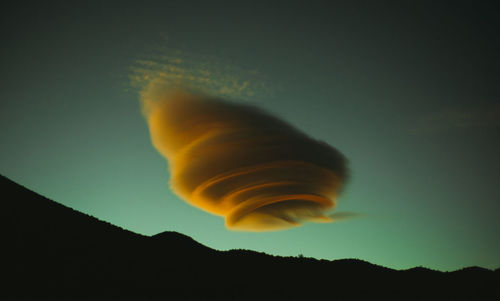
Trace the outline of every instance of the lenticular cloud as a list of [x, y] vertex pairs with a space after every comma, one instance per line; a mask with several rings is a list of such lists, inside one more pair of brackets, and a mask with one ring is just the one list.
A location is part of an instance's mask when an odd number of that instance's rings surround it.
[[335, 207], [337, 194], [346, 179], [347, 171], [345, 158], [335, 149], [327, 144], [309, 137], [278, 118], [255, 107], [182, 92], [160, 92], [154, 89], [146, 89], [142, 96], [144, 112], [148, 122], [153, 145], [168, 161], [171, 174], [171, 189], [188, 203], [205, 211], [225, 218], [226, 227], [231, 230], [260, 231], [280, 230], [300, 225], [305, 221], [320, 222], [332, 221], [328, 213]]

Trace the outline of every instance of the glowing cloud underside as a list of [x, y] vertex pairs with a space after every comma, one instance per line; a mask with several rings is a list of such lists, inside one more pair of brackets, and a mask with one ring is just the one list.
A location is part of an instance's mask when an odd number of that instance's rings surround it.
[[153, 144], [158, 151], [168, 160], [171, 174], [171, 189], [190, 204], [213, 214], [224, 217], [227, 229], [250, 231], [264, 231], [284, 229], [300, 225], [303, 221], [324, 222], [332, 221], [328, 214], [336, 205], [335, 199], [346, 177], [346, 161], [338, 151], [325, 143], [312, 139], [279, 119], [254, 107], [180, 92], [160, 92], [149, 89], [142, 94], [143, 110], [147, 119]]

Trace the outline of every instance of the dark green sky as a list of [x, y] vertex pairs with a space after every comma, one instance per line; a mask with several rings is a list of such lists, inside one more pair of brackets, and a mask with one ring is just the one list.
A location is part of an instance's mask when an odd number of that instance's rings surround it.
[[[331, 259], [356, 257], [397, 269], [420, 265], [446, 270], [472, 265], [494, 268], [500, 267], [500, 156], [500, 43], [497, 11], [491, 2], [433, 1], [384, 1], [266, 2], [167, 1], [72, 4], [62, 3], [0, 3], [1, 37], [0, 173], [56, 201], [138, 233], [153, 234], [167, 230], [180, 231], [215, 249], [246, 248], [279, 255], [301, 255]], [[325, 141], [340, 150], [350, 160], [351, 180], [339, 202], [339, 209], [364, 213], [364, 217], [340, 223], [312, 224], [286, 231], [269, 233], [227, 232], [223, 220], [187, 205], [167, 189], [168, 171], [164, 160], [152, 146], [138, 102], [138, 87], [128, 79], [136, 74], [141, 59], [168, 66], [161, 54], [182, 57], [182, 74], [189, 76], [208, 69], [218, 89], [249, 81], [246, 93], [219, 93], [261, 106], [314, 137]]]

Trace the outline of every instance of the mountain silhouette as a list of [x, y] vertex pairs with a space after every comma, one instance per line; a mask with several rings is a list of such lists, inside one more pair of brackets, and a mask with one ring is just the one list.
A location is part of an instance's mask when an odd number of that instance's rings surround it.
[[340, 298], [359, 299], [375, 298], [394, 299], [480, 299], [500, 296], [500, 269], [493, 271], [477, 267], [471, 267], [452, 272], [442, 272], [420, 267], [399, 271], [355, 259], [329, 261], [303, 257], [283, 257], [247, 250], [216, 251], [197, 242], [188, 236], [175, 232], [164, 232], [149, 237], [126, 230], [54, 202], [19, 185], [0, 175], [0, 187], [2, 194], [2, 220], [7, 222], [3, 228], [3, 245], [7, 252], [4, 269], [8, 279], [3, 300], [61, 299], [70, 300], [246, 300], [306, 300], [318, 298], [336, 299]]

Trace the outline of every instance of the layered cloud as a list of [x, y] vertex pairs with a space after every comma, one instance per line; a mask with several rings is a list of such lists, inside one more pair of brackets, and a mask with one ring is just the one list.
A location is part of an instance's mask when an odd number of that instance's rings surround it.
[[225, 218], [226, 227], [233, 230], [256, 231], [280, 230], [300, 225], [305, 221], [320, 222], [334, 221], [328, 216], [336, 204], [336, 198], [347, 177], [346, 159], [340, 152], [325, 143], [309, 137], [283, 121], [255, 107], [177, 91], [164, 91], [153, 83], [142, 94], [143, 110], [148, 122], [153, 145], [168, 161], [171, 174], [170, 184], [173, 191], [188, 203], [205, 211]]

